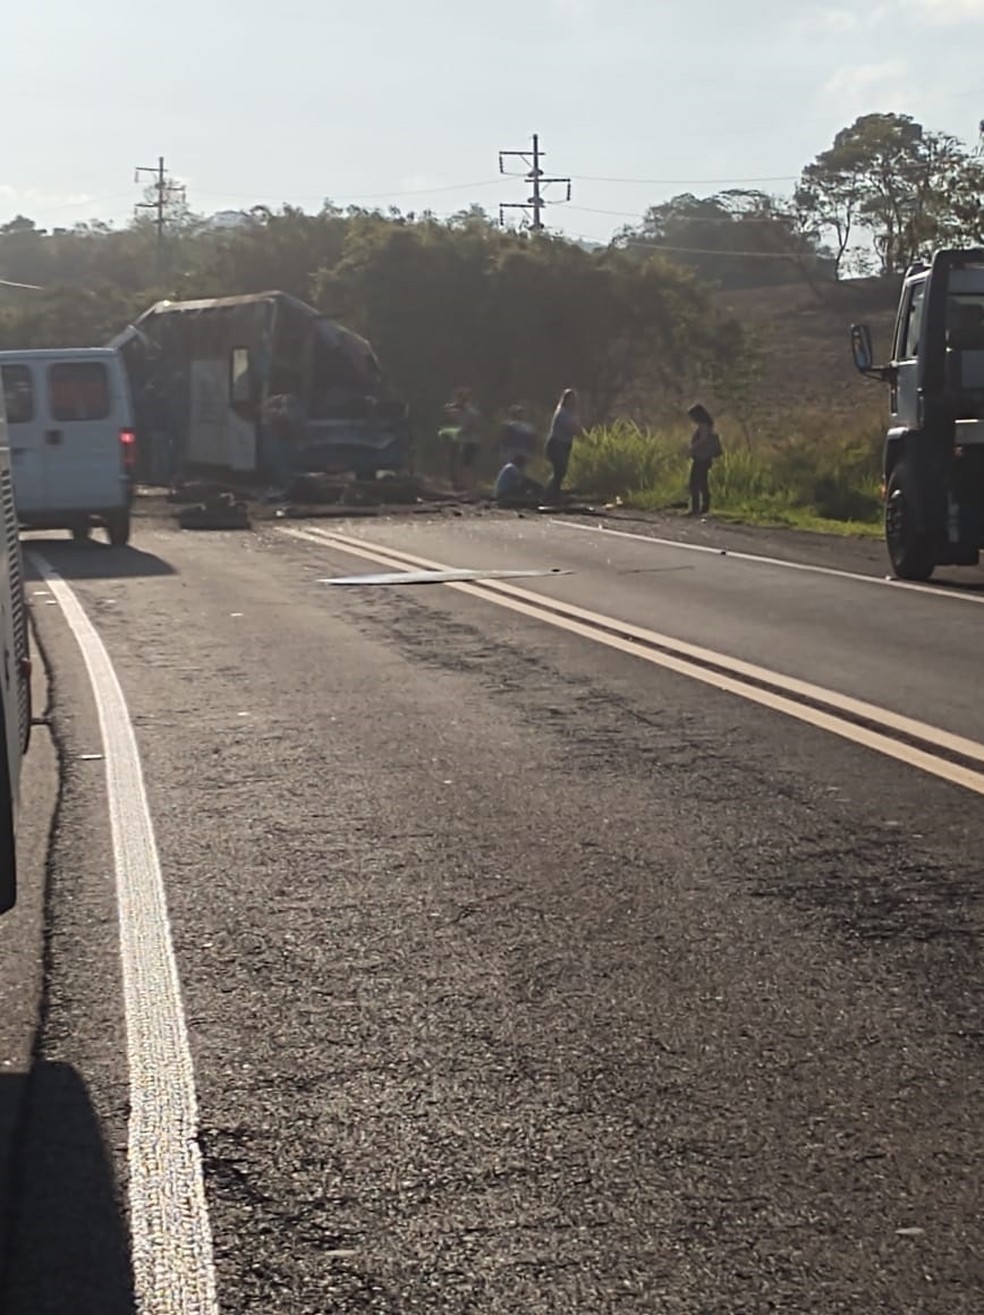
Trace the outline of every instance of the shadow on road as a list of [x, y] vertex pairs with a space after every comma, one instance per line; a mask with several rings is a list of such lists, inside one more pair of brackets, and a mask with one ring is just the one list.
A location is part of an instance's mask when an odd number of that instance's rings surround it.
[[984, 593], [984, 581], [978, 576], [974, 578], [963, 577], [957, 578], [942, 576], [934, 576], [929, 583], [935, 588], [951, 592], [956, 595], [965, 594], [977, 594]]
[[84, 1082], [72, 1066], [62, 1063], [39, 1062], [29, 1077], [17, 1075], [0, 1076], [0, 1135], [15, 1131], [10, 1143], [0, 1141], [0, 1311], [10, 1315], [134, 1315], [135, 1309], [126, 1220], [118, 1198], [111, 1161]]
[[42, 554], [54, 569], [66, 580], [107, 579], [120, 579], [177, 575], [175, 568], [154, 554], [132, 547], [115, 548], [95, 541], [78, 544], [69, 541], [46, 538], [24, 538], [22, 542], [26, 560], [30, 563], [32, 550]]

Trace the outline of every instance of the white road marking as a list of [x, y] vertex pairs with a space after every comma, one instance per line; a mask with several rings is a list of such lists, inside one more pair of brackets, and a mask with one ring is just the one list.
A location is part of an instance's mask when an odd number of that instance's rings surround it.
[[38, 552], [31, 552], [32, 559], [52, 591], [81, 650], [90, 679], [102, 734], [116, 879], [130, 1087], [128, 1154], [130, 1221], [135, 1292], [140, 1315], [218, 1315], [212, 1239], [204, 1188], [194, 1076], [159, 859], [137, 743], [123, 692], [106, 649], [71, 588]]
[[[476, 584], [453, 582], [444, 585], [566, 630], [764, 706], [868, 748], [984, 796], [984, 773], [935, 755], [935, 751], [950, 752], [984, 765], [984, 744], [834, 691], [687, 642], [504, 583]], [[281, 533], [396, 568], [416, 569], [444, 569], [441, 563], [314, 526], [308, 530], [284, 528]], [[920, 740], [922, 745], [913, 745], [891, 737], [891, 732]], [[859, 725], [846, 717], [861, 718], [870, 725]], [[808, 699], [821, 707], [811, 706], [796, 699]], [[646, 645], [658, 645], [660, 652]]]
[[962, 591], [957, 587], [948, 588], [902, 580], [887, 576], [877, 576], [830, 567], [775, 558], [763, 555], [707, 545], [690, 543], [615, 529], [600, 525], [586, 525], [551, 517], [550, 523], [559, 527], [588, 534], [599, 534], [631, 540], [636, 542], [770, 566], [796, 571], [924, 594], [954, 600], [984, 605], [984, 594]]

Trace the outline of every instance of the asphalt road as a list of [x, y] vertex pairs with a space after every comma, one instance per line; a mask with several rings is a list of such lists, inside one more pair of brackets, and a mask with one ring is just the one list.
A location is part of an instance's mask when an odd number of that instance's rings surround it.
[[[137, 736], [166, 891], [200, 1108], [200, 1140], [221, 1310], [231, 1312], [582, 1313], [970, 1315], [982, 1309], [982, 797], [825, 731], [516, 610], [444, 585], [336, 588], [323, 579], [385, 568], [317, 536], [324, 530], [453, 567], [569, 571], [513, 582], [525, 591], [690, 642], [984, 741], [979, 672], [984, 613], [976, 575], [936, 594], [886, 585], [877, 548], [786, 540], [677, 524], [624, 538], [592, 525], [496, 514], [260, 527], [255, 533], [185, 533], [148, 519], [129, 551], [36, 540], [95, 625], [116, 670]], [[76, 641], [45, 583], [35, 583], [34, 616], [50, 670], [61, 791], [47, 868], [46, 961], [33, 1078], [21, 1103], [1, 1308], [10, 1315], [110, 1315], [135, 1309], [127, 1203], [130, 1095], [113, 846], [98, 712]], [[824, 573], [741, 557], [741, 552], [822, 565]]]

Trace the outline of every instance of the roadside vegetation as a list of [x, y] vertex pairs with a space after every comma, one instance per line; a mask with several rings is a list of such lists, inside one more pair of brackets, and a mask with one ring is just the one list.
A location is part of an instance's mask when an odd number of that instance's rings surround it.
[[[780, 433], [764, 434], [730, 443], [711, 472], [714, 516], [748, 522], [860, 534], [878, 534], [881, 513], [880, 464], [883, 427], [876, 416], [857, 422], [852, 430], [831, 434], [825, 417], [807, 413], [794, 420]], [[581, 491], [631, 507], [648, 510], [684, 509], [687, 502], [688, 474], [687, 443], [690, 430], [678, 427], [651, 429], [624, 422], [594, 429], [576, 445], [571, 468], [571, 483]]]

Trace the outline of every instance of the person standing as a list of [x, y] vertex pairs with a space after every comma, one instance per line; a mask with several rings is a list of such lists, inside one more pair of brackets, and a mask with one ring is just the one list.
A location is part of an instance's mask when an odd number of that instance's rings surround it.
[[475, 468], [479, 452], [479, 432], [481, 417], [471, 400], [470, 392], [464, 388], [459, 388], [444, 409], [451, 423], [442, 433], [449, 439], [449, 480], [454, 491], [474, 490], [476, 475]]
[[567, 473], [574, 439], [584, 434], [577, 410], [577, 395], [573, 389], [565, 389], [555, 410], [546, 447], [546, 456], [552, 467], [553, 473], [548, 485], [548, 495], [554, 500], [559, 500], [562, 485]]
[[689, 487], [691, 516], [705, 515], [709, 513], [711, 502], [709, 475], [714, 460], [723, 454], [720, 439], [715, 429], [713, 417], [702, 404], [696, 403], [686, 412], [696, 427], [691, 438], [689, 447], [691, 464]]

